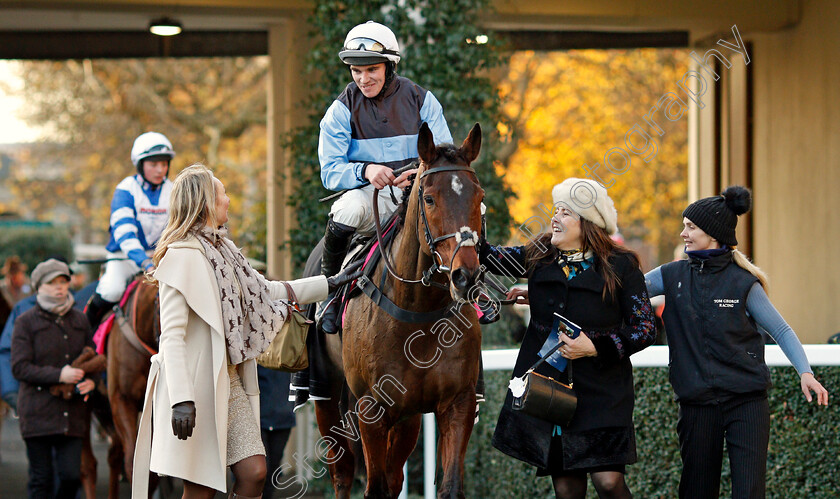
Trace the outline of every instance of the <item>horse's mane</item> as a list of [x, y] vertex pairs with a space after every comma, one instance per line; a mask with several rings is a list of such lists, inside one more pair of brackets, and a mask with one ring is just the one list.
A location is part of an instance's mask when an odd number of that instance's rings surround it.
[[[453, 144], [445, 143], [436, 147], [438, 155], [438, 161], [442, 159], [452, 164], [466, 164], [467, 160], [463, 155], [458, 147]], [[416, 178], [416, 174], [409, 176], [410, 183], [403, 189], [403, 194], [401, 202], [397, 209], [398, 219], [396, 230], [399, 231], [404, 224], [411, 193]]]

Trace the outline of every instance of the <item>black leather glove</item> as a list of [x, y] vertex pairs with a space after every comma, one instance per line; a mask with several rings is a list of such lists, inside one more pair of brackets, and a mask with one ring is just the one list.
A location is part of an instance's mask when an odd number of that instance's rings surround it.
[[362, 274], [362, 270], [359, 269], [363, 263], [363, 260], [359, 260], [349, 265], [339, 273], [333, 276], [327, 278], [329, 293], [333, 293], [337, 289], [346, 284], [358, 278]]
[[196, 415], [195, 403], [191, 401], [186, 401], [175, 404], [172, 408], [172, 426], [174, 435], [180, 439], [185, 440], [192, 435], [193, 428], [195, 427]]
[[13, 411], [17, 412], [17, 404], [18, 392], [9, 392], [2, 397], [5, 402], [11, 407]]

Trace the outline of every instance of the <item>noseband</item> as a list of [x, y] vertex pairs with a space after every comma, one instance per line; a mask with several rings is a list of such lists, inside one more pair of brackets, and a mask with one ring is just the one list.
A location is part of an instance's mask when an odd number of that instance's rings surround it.
[[[478, 242], [478, 232], [467, 226], [462, 227], [459, 231], [434, 238], [428, 222], [423, 197], [424, 188], [422, 181], [425, 177], [432, 174], [453, 171], [463, 171], [475, 174], [474, 170], [468, 166], [442, 166], [425, 170], [419, 177], [418, 199], [420, 215], [423, 224], [424, 238], [431, 251], [433, 263], [429, 268], [423, 271], [423, 277], [419, 280], [411, 280], [400, 277], [395, 271], [383, 244], [381, 227], [379, 221], [378, 198], [380, 189], [374, 189], [373, 200], [374, 222], [376, 230], [377, 239], [381, 248], [383, 260], [388, 271], [395, 279], [407, 283], [420, 283], [426, 286], [434, 286], [446, 289], [446, 285], [431, 281], [431, 279], [436, 272], [450, 273], [457, 252], [464, 246], [475, 246]], [[437, 250], [437, 245], [448, 238], [455, 238], [457, 245], [448, 265], [443, 265], [443, 258]]]

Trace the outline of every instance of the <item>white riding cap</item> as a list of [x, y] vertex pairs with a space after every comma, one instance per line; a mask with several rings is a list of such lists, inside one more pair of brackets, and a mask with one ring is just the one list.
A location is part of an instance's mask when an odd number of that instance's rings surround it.
[[145, 159], [155, 156], [166, 156], [171, 160], [176, 155], [170, 142], [167, 137], [160, 133], [154, 132], [148, 132], [138, 136], [134, 142], [131, 152], [131, 160], [133, 164], [139, 168], [141, 162]]
[[395, 34], [387, 27], [372, 20], [352, 28], [346, 36], [343, 48], [339, 53], [339, 57], [345, 64], [362, 66], [376, 64], [390, 61], [396, 64], [401, 60], [399, 46]]

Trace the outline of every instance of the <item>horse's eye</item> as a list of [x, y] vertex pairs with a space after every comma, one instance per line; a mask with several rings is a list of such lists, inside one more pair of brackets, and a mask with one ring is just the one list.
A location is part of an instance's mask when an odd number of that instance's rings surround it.
[[424, 195], [424, 200], [427, 205], [432, 206], [434, 205], [434, 200], [432, 196], [427, 196], [429, 195], [425, 196]]

